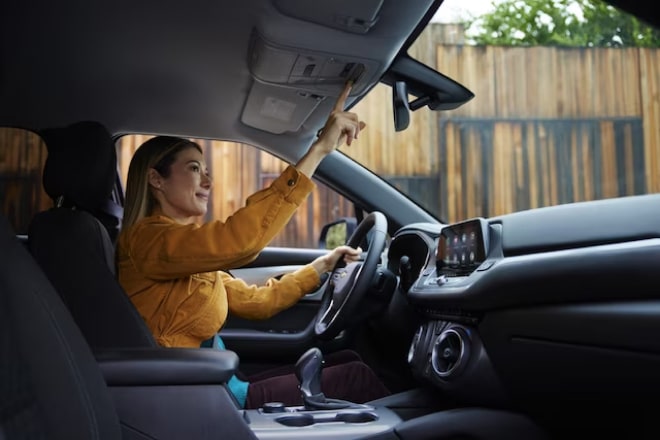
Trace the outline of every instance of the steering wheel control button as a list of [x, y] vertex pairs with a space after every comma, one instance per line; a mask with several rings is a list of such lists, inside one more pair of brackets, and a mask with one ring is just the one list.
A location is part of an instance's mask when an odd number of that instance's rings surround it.
[[286, 410], [285, 406], [283, 402], [268, 402], [263, 404], [263, 412], [266, 413], [282, 413], [286, 411]]

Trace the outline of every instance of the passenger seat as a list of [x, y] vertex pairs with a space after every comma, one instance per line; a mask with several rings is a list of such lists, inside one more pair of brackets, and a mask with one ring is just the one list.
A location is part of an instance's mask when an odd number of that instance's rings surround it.
[[83, 121], [64, 127], [45, 130], [41, 133], [48, 150], [43, 179], [45, 191], [54, 201], [55, 207], [35, 215], [28, 232], [29, 249], [64, 301], [92, 349], [104, 348], [157, 347], [156, 343], [149, 329], [117, 281], [115, 272], [114, 246], [107, 227], [95, 216], [108, 205], [117, 175], [116, 149], [110, 134], [101, 123], [90, 121]]
[[0, 438], [9, 440], [34, 438], [65, 439], [102, 439], [115, 440], [121, 438], [120, 424], [103, 377], [84, 339], [50, 284], [15, 236], [6, 218], [0, 215], [0, 317], [0, 399]]
[[175, 440], [183, 439], [214, 440], [222, 438], [257, 440], [255, 435], [226, 390], [226, 382], [238, 367], [238, 356], [231, 351], [165, 348], [117, 350], [102, 350], [93, 354], [65, 306], [38, 265], [15, 235], [6, 217], [0, 213], [0, 366], [0, 439], [99, 440]]

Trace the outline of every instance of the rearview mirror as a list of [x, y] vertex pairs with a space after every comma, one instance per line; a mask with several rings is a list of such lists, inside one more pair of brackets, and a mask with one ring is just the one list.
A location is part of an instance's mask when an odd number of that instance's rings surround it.
[[408, 127], [410, 120], [410, 110], [408, 100], [407, 86], [405, 82], [401, 81], [396, 81], [393, 88], [393, 107], [395, 131], [399, 132], [404, 130]]
[[[392, 94], [395, 131], [406, 130], [410, 122], [410, 112], [427, 106], [431, 111], [452, 110], [461, 106], [473, 98], [474, 94], [461, 84], [406, 54], [395, 59], [388, 71], [380, 81], [392, 87]], [[409, 101], [409, 96], [415, 97]]]

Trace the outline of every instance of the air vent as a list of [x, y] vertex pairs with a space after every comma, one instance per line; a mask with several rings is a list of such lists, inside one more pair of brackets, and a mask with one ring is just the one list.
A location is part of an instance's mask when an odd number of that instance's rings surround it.
[[409, 364], [412, 364], [416, 350], [422, 337], [424, 326], [420, 326], [417, 330], [413, 337], [409, 350], [407, 360]]
[[469, 341], [467, 336], [463, 330], [459, 328], [449, 328], [441, 333], [437, 338], [433, 347], [431, 360], [433, 369], [438, 376], [446, 379], [453, 375], [458, 374], [467, 362], [469, 355]]

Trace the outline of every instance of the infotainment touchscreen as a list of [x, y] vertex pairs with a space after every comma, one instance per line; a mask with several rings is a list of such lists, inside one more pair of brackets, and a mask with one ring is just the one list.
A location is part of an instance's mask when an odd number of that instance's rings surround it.
[[488, 251], [488, 223], [483, 219], [478, 218], [444, 227], [441, 231], [439, 238], [436, 257], [436, 268], [438, 274], [455, 275], [467, 275], [476, 269], [486, 258]]

